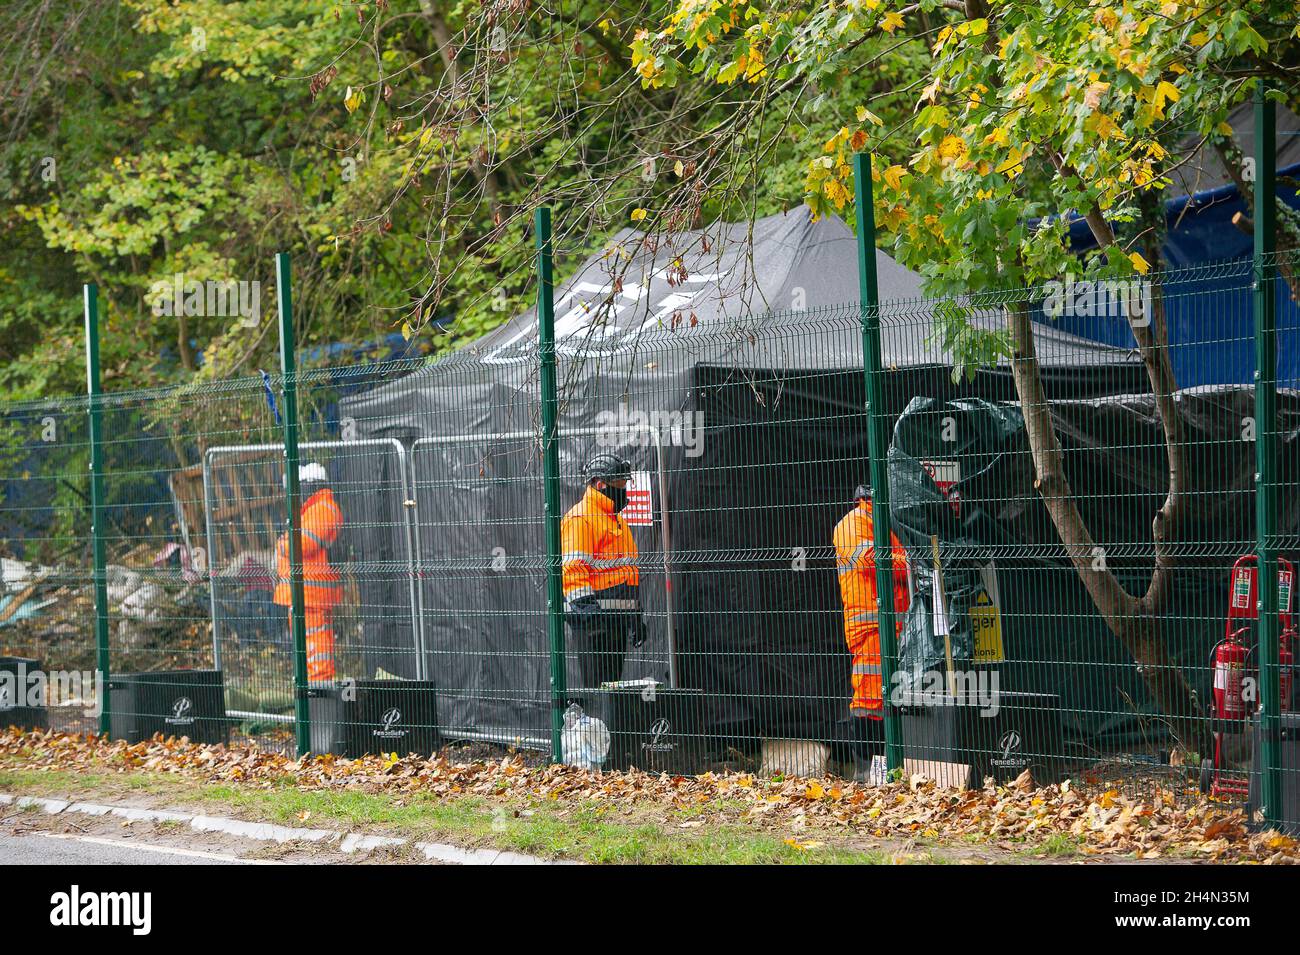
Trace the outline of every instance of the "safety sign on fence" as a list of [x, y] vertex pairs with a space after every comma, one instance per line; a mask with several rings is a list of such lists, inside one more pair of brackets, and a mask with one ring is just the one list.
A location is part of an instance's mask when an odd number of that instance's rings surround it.
[[629, 526], [651, 526], [653, 522], [653, 503], [651, 477], [650, 471], [634, 471], [627, 487], [627, 503], [621, 514]]

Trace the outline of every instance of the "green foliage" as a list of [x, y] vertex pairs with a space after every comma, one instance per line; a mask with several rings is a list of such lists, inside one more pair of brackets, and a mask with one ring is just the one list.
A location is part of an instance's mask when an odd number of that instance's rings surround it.
[[[288, 249], [294, 258], [302, 343], [370, 340], [399, 329], [441, 350], [471, 340], [531, 304], [529, 216], [540, 201], [556, 207], [560, 271], [628, 224], [667, 229], [778, 211], [806, 201], [816, 213], [852, 217], [851, 152], [872, 151], [882, 243], [945, 296], [1044, 280], [1073, 266], [1061, 217], [1095, 210], [1118, 231], [1086, 265], [1099, 278], [1159, 267], [1144, 255], [1144, 200], [1164, 188], [1192, 142], [1236, 148], [1222, 120], [1259, 77], [1281, 80], [1297, 52], [1294, 0], [1212, 5], [1161, 0], [1015, 0], [957, 8], [932, 0], [905, 8], [888, 0], [575, 0], [550, 13], [525, 6], [407, 0], [330, 7], [305, 0], [58, 0], [19, 0], [13, 19], [28, 31], [0, 52], [0, 69], [26, 80], [0, 108], [0, 234], [0, 390], [17, 399], [79, 390], [80, 283], [100, 285], [106, 387], [149, 386], [244, 373], [273, 363], [272, 254]], [[156, 314], [149, 288], [178, 274], [201, 281], [260, 281], [261, 324], [251, 329], [230, 316]], [[941, 335], [970, 364], [990, 360], [1006, 345], [944, 319]]]
[[[925, 276], [930, 294], [957, 297], [986, 289], [1031, 286], [1079, 269], [1062, 220], [1086, 213], [1100, 247], [1082, 263], [1089, 278], [1116, 278], [1149, 272], [1163, 222], [1150, 200], [1171, 184], [1170, 174], [1201, 146], [1234, 145], [1225, 118], [1261, 78], [1295, 95], [1290, 65], [1300, 53], [1296, 0], [1256, 0], [1232, 5], [1172, 0], [1013, 0], [906, 6], [887, 0], [751, 3], [740, 0], [678, 0], [666, 16], [647, 21], [631, 49], [639, 75], [646, 88], [672, 88], [702, 78], [757, 99], [791, 87], [812, 91], [800, 114], [821, 116], [830, 101], [856, 108], [856, 116], [820, 142], [805, 146], [806, 200], [816, 214], [849, 213], [853, 200], [851, 153], [872, 152], [876, 220], [893, 255]], [[999, 343], [973, 333], [957, 316], [944, 314], [938, 331], [963, 365], [985, 362], [1004, 352]], [[860, 69], [896, 75], [907, 85], [878, 84], [864, 95], [841, 81]]]

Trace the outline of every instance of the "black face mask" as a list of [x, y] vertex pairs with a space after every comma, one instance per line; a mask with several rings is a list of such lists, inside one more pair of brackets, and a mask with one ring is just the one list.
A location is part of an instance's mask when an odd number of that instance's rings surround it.
[[625, 507], [627, 503], [627, 491], [625, 487], [622, 488], [610, 485], [608, 485], [599, 492], [603, 494], [613, 503], [615, 512], [621, 512]]

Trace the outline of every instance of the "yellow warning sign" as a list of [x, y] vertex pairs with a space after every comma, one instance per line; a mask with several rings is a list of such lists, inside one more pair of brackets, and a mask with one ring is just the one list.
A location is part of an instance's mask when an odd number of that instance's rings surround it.
[[1000, 611], [986, 590], [982, 588], [978, 592], [970, 610], [971, 623], [974, 640], [974, 663], [996, 663], [1004, 660], [1001, 626]]

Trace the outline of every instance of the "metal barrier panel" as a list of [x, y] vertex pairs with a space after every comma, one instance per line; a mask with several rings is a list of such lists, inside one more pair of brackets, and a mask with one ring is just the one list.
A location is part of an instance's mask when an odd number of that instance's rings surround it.
[[440, 730], [448, 736], [540, 746], [548, 732], [548, 669], [541, 547], [540, 481], [536, 443], [529, 434], [510, 434], [420, 439], [413, 444], [411, 457], [417, 506], [415, 529], [419, 556], [420, 622], [424, 636], [426, 672], [438, 688]]
[[[318, 468], [304, 495], [304, 514], [313, 506], [311, 494], [328, 492], [340, 521], [323, 551], [323, 561], [338, 584], [319, 589], [337, 591], [337, 600], [313, 614], [316, 587], [324, 581], [308, 574], [308, 630], [330, 635], [333, 650], [320, 649], [332, 666], [333, 674], [313, 682], [344, 684], [351, 680], [418, 679], [423, 675], [414, 611], [415, 600], [409, 512], [414, 509], [405, 450], [397, 440], [301, 442], [302, 468]], [[213, 654], [225, 674], [230, 716], [250, 721], [289, 723], [293, 721], [293, 679], [285, 594], [277, 592], [287, 559], [276, 553], [283, 534], [283, 447], [279, 444], [213, 446], [205, 455], [203, 484], [212, 569]], [[304, 537], [309, 540], [313, 529], [305, 524]]]
[[[447, 737], [515, 743], [540, 749], [549, 746], [549, 665], [545, 613], [545, 587], [540, 464], [536, 435], [524, 432], [417, 439], [412, 446], [420, 602], [427, 674], [439, 687], [440, 728]], [[636, 507], [627, 515], [640, 549], [643, 594], [650, 638], [629, 654], [623, 677], [630, 680], [652, 678], [671, 685], [675, 680], [675, 660], [671, 653], [670, 592], [664, 581], [669, 525], [657, 437], [638, 431], [609, 442], [627, 454], [634, 448], [647, 451], [644, 471], [637, 471]], [[605, 436], [593, 429], [561, 431], [561, 457], [574, 467], [565, 488], [566, 507], [581, 498], [580, 464]], [[580, 671], [572, 651], [568, 659], [569, 686], [581, 686]]]

